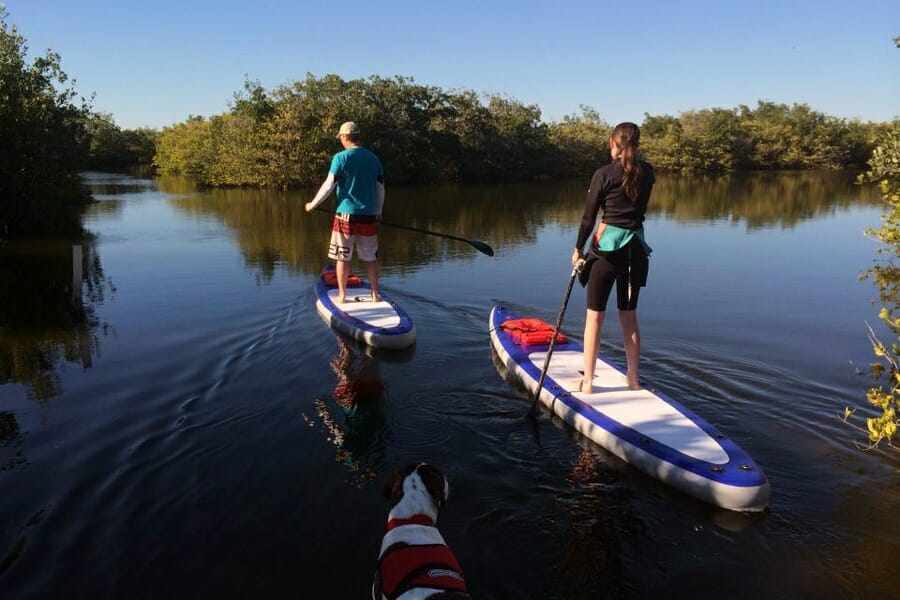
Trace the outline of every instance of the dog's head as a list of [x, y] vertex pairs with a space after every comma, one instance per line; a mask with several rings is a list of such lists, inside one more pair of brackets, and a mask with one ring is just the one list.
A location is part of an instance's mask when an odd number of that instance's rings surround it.
[[402, 518], [411, 516], [415, 514], [427, 514], [436, 523], [438, 513], [446, 502], [449, 494], [449, 484], [442, 472], [435, 467], [424, 463], [407, 465], [394, 474], [385, 486], [383, 491], [384, 495], [391, 503], [391, 518]]

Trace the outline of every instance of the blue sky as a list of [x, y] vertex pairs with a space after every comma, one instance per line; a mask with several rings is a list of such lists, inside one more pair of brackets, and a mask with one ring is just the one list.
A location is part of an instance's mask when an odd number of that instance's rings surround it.
[[464, 89], [504, 95], [541, 108], [544, 122], [555, 121], [585, 105], [595, 108], [607, 122], [642, 121], [644, 113], [676, 115], [690, 109], [754, 106], [758, 100], [805, 104], [832, 116], [878, 121], [900, 117], [900, 51], [891, 40], [900, 34], [900, 0], [814, 1], [769, 0], [661, 1], [632, 2], [595, 0], [517, 1], [345, 0], [341, 2], [192, 0], [140, 2], [127, 0], [0, 0], [35, 56], [50, 48], [62, 55], [62, 65], [82, 95], [95, 94], [94, 109], [112, 114], [121, 128], [164, 127], [192, 116], [224, 113], [247, 76], [269, 89], [312, 75], [338, 74], [344, 78], [403, 75], [448, 91]]

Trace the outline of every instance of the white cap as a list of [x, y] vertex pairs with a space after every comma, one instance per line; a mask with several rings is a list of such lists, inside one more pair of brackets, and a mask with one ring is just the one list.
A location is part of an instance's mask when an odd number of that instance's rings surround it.
[[338, 135], [335, 137], [339, 137], [343, 135], [360, 134], [360, 128], [355, 122], [351, 121], [347, 121], [342, 124], [339, 131]]

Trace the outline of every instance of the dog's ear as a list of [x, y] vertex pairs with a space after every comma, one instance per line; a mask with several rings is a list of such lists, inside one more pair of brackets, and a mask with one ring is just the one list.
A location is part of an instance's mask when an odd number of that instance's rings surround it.
[[444, 475], [439, 469], [428, 464], [422, 464], [417, 467], [417, 472], [422, 479], [429, 493], [434, 500], [438, 509], [442, 508], [447, 499], [448, 486]]
[[382, 494], [386, 499], [390, 500], [394, 505], [393, 497], [399, 485], [402, 480], [399, 473], [395, 473], [385, 484], [382, 490]]

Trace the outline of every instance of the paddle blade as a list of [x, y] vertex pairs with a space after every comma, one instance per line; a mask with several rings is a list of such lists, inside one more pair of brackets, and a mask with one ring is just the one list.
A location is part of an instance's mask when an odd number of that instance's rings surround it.
[[469, 243], [478, 250], [484, 254], [490, 256], [494, 256], [494, 252], [492, 247], [486, 243], [478, 240], [469, 240]]

